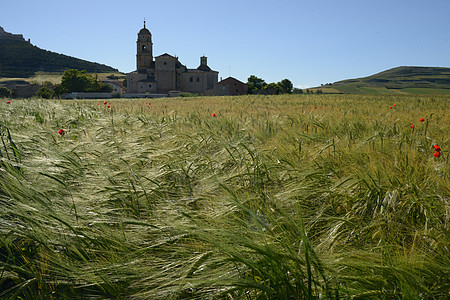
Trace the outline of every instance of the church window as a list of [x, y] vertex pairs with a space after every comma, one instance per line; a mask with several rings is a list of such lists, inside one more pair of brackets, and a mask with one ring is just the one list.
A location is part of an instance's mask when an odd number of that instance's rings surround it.
[[190, 77], [190, 82], [193, 82], [193, 77]]
[[151, 86], [153, 85], [149, 84], [149, 88], [153, 87]]
[[146, 50], [146, 46], [144, 45], [142, 45], [142, 51], [145, 51]]
[[167, 62], [164, 62], [164, 65], [167, 65]]

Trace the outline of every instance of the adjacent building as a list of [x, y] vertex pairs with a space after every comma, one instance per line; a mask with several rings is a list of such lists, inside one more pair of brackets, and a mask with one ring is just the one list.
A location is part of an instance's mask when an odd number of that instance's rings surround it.
[[215, 88], [214, 95], [222, 96], [229, 95], [244, 95], [248, 94], [248, 85], [232, 77], [229, 77], [217, 83]]
[[144, 27], [139, 31], [137, 41], [137, 49], [136, 60], [137, 70], [127, 74], [127, 93], [136, 94], [166, 94], [173, 91], [178, 91], [202, 94], [213, 94], [218, 80], [218, 72], [212, 70], [207, 64], [207, 57], [203, 56], [200, 59], [200, 66], [196, 69], [189, 69], [178, 60], [178, 58], [166, 53], [153, 58], [153, 49], [152, 36], [150, 32], [146, 27], [144, 22]]

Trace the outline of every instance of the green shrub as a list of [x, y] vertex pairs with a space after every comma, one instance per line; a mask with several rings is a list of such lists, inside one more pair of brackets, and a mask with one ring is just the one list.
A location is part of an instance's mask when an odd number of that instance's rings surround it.
[[12, 96], [12, 91], [5, 87], [0, 87], [0, 97], [7, 98], [11, 98]]

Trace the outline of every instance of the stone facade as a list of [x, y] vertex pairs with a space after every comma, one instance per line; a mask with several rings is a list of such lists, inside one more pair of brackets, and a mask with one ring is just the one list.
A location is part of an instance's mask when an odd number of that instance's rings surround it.
[[136, 62], [137, 70], [127, 74], [127, 93], [140, 94], [155, 94], [168, 93], [171, 91], [178, 91], [202, 94], [212, 94], [217, 83], [218, 79], [218, 72], [210, 69], [207, 64], [207, 57], [203, 56], [200, 59], [200, 66], [196, 69], [189, 69], [180, 62], [177, 57], [172, 56], [166, 53], [153, 58], [153, 49], [152, 36], [149, 30], [145, 26], [145, 21], [144, 26], [138, 33]]

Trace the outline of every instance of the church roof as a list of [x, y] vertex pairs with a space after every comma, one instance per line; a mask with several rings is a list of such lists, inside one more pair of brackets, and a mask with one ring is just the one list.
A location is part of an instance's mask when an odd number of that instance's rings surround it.
[[151, 35], [150, 31], [146, 28], [145, 27], [141, 29], [138, 34], [141, 35]]
[[211, 71], [211, 68], [206, 65], [201, 65], [196, 69], [198, 70], [207, 72]]
[[146, 28], [146, 23], [144, 18], [144, 27], [140, 30], [139, 35], [151, 35], [150, 31]]

